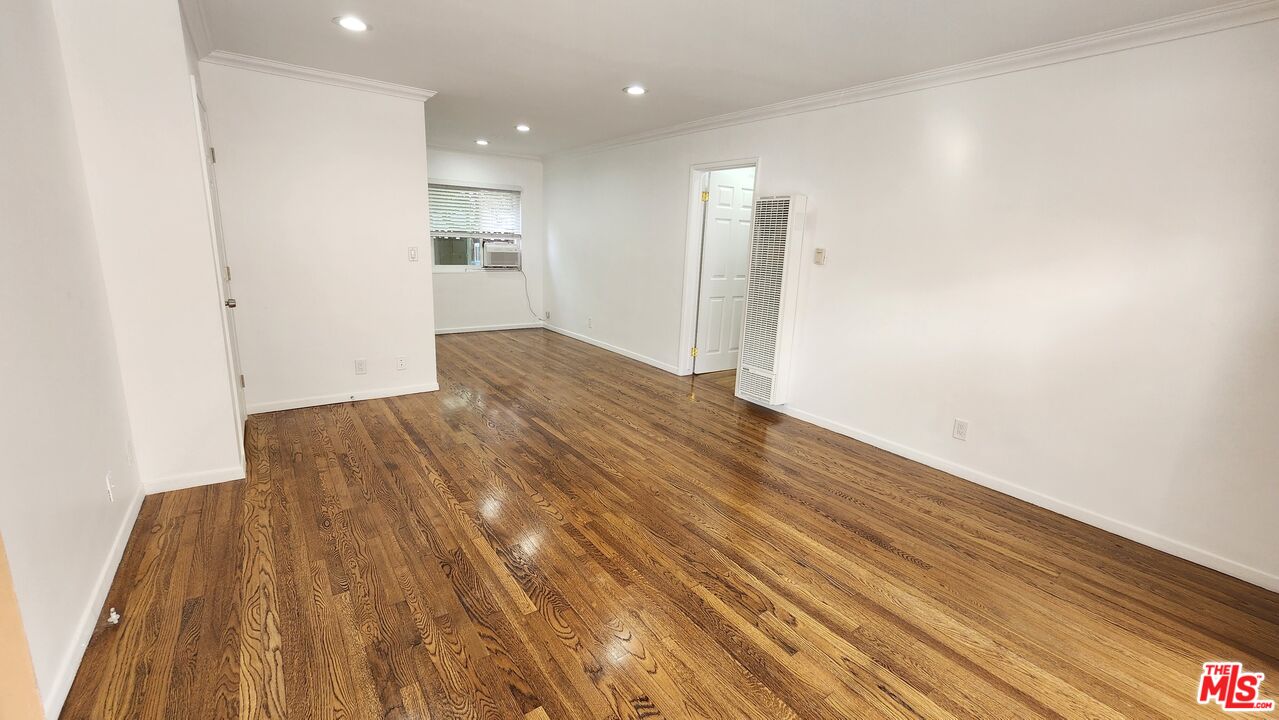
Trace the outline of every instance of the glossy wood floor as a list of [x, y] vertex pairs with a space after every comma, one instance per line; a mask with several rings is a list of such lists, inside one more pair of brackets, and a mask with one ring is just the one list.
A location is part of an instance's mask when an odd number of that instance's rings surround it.
[[850, 718], [1215, 717], [1221, 711], [1193, 702], [1201, 662], [1234, 658], [1267, 675], [1265, 695], [1279, 697], [1279, 596], [806, 424], [736, 401], [731, 373], [682, 379], [549, 332], [534, 330], [439, 337], [440, 392], [253, 416], [248, 435], [251, 468], [248, 480], [147, 498], [109, 598], [125, 619], [94, 636], [62, 716], [70, 718], [683, 718]]

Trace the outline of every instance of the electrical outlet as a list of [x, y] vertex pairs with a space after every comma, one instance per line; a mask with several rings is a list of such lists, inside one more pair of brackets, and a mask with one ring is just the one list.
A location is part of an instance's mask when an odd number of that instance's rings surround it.
[[105, 480], [108, 497], [110, 502], [114, 502], [114, 486], [112, 480], [112, 475], [110, 471], [107, 471], [105, 475]]
[[589, 317], [588, 316], [588, 320], [587, 324], [588, 328], [589, 329], [593, 328], [593, 318]]
[[408, 249], [408, 260], [411, 262], [417, 262], [419, 258], [419, 251], [417, 246], [409, 246]]
[[814, 263], [818, 265], [824, 265], [826, 261], [826, 248], [816, 248], [814, 255]]
[[367, 360], [364, 358], [357, 358], [355, 361], [355, 374], [360, 375], [367, 374]]
[[551, 313], [548, 309], [548, 311], [545, 311], [544, 316], [545, 314], [545, 320], [549, 321], [551, 318]]
[[952, 433], [953, 437], [961, 441], [966, 441], [968, 433], [969, 425], [968, 421], [956, 418], [954, 421]]
[[408, 365], [407, 358], [403, 356], [396, 357], [396, 369], [399, 371], [403, 371], [408, 369]]

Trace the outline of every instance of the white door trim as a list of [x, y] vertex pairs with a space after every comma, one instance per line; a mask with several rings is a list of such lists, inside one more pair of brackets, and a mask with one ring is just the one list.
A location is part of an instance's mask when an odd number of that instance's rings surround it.
[[756, 173], [755, 179], [756, 197], [759, 193], [759, 181], [760, 163], [758, 157], [697, 164], [690, 167], [688, 197], [683, 293], [679, 345], [677, 349], [678, 375], [691, 375], [693, 370], [692, 347], [694, 347], [698, 306], [698, 290], [701, 271], [701, 256], [704, 213], [701, 198], [701, 193], [705, 179], [712, 171], [753, 167]]

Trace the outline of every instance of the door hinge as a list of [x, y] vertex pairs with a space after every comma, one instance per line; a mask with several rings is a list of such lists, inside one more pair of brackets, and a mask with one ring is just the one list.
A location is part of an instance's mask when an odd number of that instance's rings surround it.
[[698, 348], [694, 346], [694, 347], [691, 348], [690, 355], [691, 357], [696, 358], [698, 355]]
[[704, 189], [701, 193], [701, 201], [705, 203], [709, 201], [710, 197], [710, 192]]
[[210, 162], [216, 164], [216, 152], [214, 147], [210, 146], [209, 151]]
[[230, 282], [232, 278], [230, 266], [224, 266], [224, 277], [226, 282]]
[[244, 374], [240, 374], [239, 377], [240, 386], [241, 388], [245, 388], [245, 378]]

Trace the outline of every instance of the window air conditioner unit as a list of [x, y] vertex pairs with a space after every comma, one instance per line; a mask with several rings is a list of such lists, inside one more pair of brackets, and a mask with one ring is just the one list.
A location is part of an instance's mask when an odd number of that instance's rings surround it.
[[754, 205], [749, 254], [744, 328], [736, 380], [736, 396], [762, 405], [777, 405], [786, 402], [798, 299], [798, 278], [801, 259], [806, 198], [803, 194], [759, 197]]
[[511, 268], [516, 269], [520, 268], [520, 251], [518, 243], [514, 241], [485, 241], [483, 245], [483, 268]]

